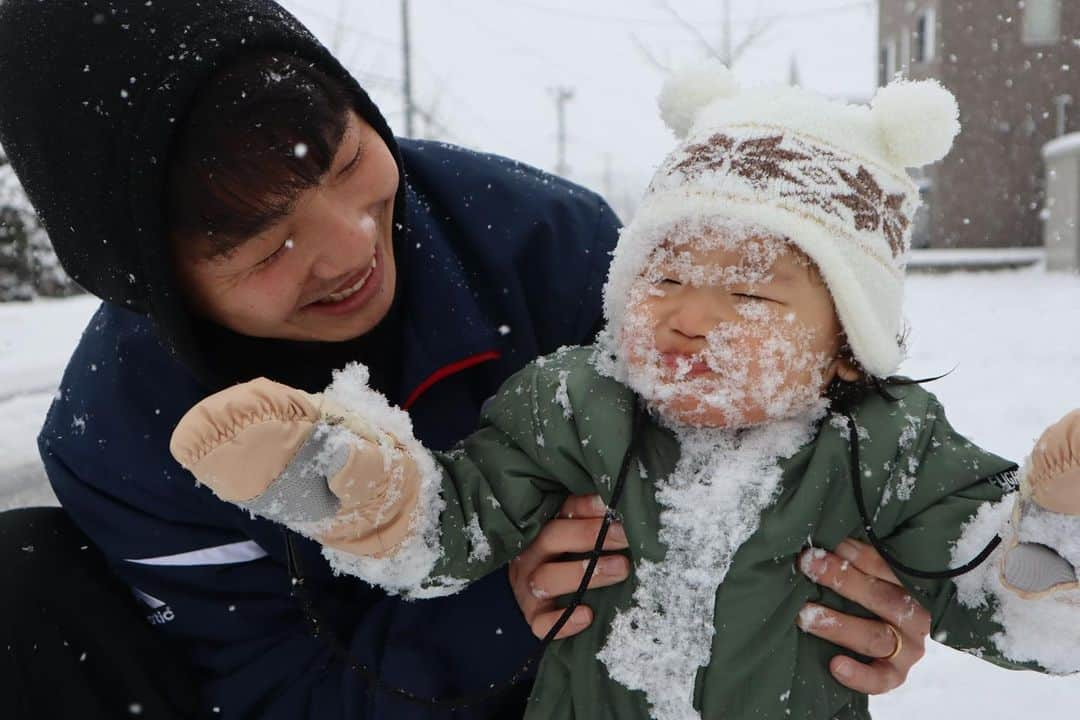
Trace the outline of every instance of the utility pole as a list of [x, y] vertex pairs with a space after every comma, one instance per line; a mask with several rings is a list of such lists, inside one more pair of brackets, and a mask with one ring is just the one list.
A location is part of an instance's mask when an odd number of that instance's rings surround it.
[[603, 196], [606, 198], [614, 198], [614, 183], [612, 161], [612, 157], [611, 153], [604, 153], [603, 156], [604, 163], [602, 179]]
[[401, 0], [402, 34], [403, 58], [403, 89], [405, 124], [405, 136], [412, 138], [415, 134], [414, 120], [415, 110], [412, 93], [411, 50], [411, 43], [409, 17], [409, 0]]
[[788, 86], [801, 86], [801, 81], [800, 73], [797, 55], [793, 53], [790, 59], [788, 77]]
[[551, 90], [556, 102], [558, 127], [557, 144], [557, 160], [555, 168], [555, 174], [565, 178], [569, 173], [569, 168], [566, 162], [566, 133], [565, 110], [566, 103], [574, 98], [574, 89], [569, 87], [561, 86]]
[[331, 43], [331, 48], [335, 56], [340, 56], [342, 50], [347, 12], [345, 0], [339, 0], [333, 37]]
[[721, 61], [724, 65], [730, 68], [732, 64], [732, 7], [731, 0], [722, 0], [723, 10], [722, 45], [721, 50], [722, 54]]

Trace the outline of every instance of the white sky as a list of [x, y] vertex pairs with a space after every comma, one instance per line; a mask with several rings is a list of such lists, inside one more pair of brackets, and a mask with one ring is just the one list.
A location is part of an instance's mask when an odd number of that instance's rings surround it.
[[[569, 176], [576, 181], [603, 192], [618, 207], [631, 206], [674, 141], [656, 115], [655, 99], [664, 76], [640, 48], [641, 44], [665, 64], [676, 66], [705, 56], [697, 39], [655, 0], [411, 0], [414, 96], [443, 126], [440, 137], [459, 144], [516, 158], [551, 171], [556, 159], [556, 110], [551, 88], [569, 85], [576, 93], [567, 107]], [[785, 82], [795, 56], [803, 85], [829, 94], [867, 99], [875, 89], [876, 3], [841, 0], [731, 0], [736, 45], [755, 18], [780, 16], [735, 66], [743, 84]], [[401, 92], [402, 61], [400, 0], [283, 0], [283, 4], [311, 28], [362, 82], [382, 108], [396, 133], [404, 134]], [[719, 0], [671, 0], [670, 5], [718, 48], [723, 14]], [[423, 121], [417, 121], [418, 135], [424, 133]]]

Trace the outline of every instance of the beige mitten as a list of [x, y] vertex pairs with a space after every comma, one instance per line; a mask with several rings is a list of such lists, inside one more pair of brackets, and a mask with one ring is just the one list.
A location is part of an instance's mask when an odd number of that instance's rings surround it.
[[182, 418], [171, 437], [170, 450], [177, 461], [222, 499], [308, 535], [328, 547], [352, 554], [377, 557], [389, 554], [408, 536], [419, 491], [419, 472], [413, 458], [391, 434], [340, 407], [323, 395], [311, 394], [262, 378], [226, 389], [201, 401]]
[[1074, 410], [1057, 423], [1048, 428], [1040, 438], [1030, 458], [1026, 482], [1027, 487], [1021, 489], [1037, 504], [1048, 511], [1070, 515], [1080, 515], [1080, 410]]
[[1037, 598], [1062, 591], [1080, 588], [1080, 411], [1074, 411], [1047, 429], [1039, 439], [1026, 464], [1012, 519], [1013, 535], [1002, 558], [1001, 571], [1002, 582], [1009, 589], [1024, 597]]

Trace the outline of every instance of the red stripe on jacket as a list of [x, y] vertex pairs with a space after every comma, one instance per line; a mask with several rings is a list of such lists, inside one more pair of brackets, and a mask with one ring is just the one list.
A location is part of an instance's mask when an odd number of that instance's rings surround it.
[[468, 357], [439, 369], [420, 384], [409, 396], [401, 408], [408, 410], [426, 391], [439, 382], [453, 375], [480, 364], [501, 358], [501, 353], [493, 350]]

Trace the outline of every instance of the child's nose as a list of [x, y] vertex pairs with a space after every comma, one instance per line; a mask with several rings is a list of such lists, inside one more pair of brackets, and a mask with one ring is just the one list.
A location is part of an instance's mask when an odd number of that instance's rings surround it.
[[730, 314], [715, 295], [707, 289], [692, 288], [684, 292], [680, 303], [673, 308], [668, 320], [669, 327], [675, 334], [690, 339], [705, 339], [710, 332]]

